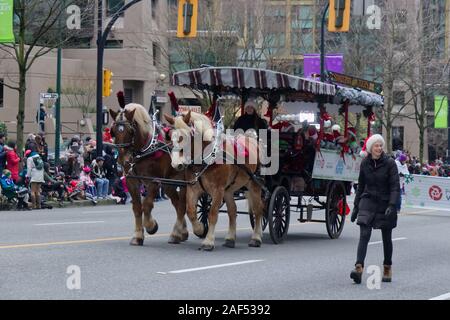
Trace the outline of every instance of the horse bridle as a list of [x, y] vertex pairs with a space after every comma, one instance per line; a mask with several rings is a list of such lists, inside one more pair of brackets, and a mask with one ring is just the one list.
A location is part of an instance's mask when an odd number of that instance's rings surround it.
[[[158, 146], [159, 142], [156, 133], [157, 129], [161, 127], [157, 120], [156, 116], [159, 112], [158, 109], [152, 116], [152, 120], [153, 131], [151, 137], [145, 145], [141, 150], [132, 150], [135, 142], [135, 134], [137, 130], [134, 123], [127, 120], [122, 120], [116, 121], [114, 125], [119, 127], [119, 131], [121, 126], [123, 126], [123, 130], [127, 129], [131, 130], [132, 138], [130, 142], [126, 143], [116, 144], [112, 144], [118, 148], [128, 148], [134, 153], [134, 157], [139, 160], [139, 159], [155, 153], [156, 152], [161, 150], [166, 152], [170, 154], [170, 151], [168, 151], [168, 147], [172, 144], [163, 144], [162, 146]], [[114, 132], [112, 132], [112, 136], [114, 137]]]
[[[132, 138], [130, 142], [126, 143], [121, 143], [119, 144], [115, 143], [112, 145], [118, 148], [127, 148], [134, 145], [134, 139], [136, 131], [135, 125], [126, 120], [118, 120], [120, 121], [115, 121], [114, 126], [117, 126], [118, 130], [121, 130], [120, 126], [121, 127], [122, 125], [123, 129], [122, 130], [128, 129], [132, 130], [131, 131]], [[115, 131], [111, 132], [112, 137], [115, 138]]]

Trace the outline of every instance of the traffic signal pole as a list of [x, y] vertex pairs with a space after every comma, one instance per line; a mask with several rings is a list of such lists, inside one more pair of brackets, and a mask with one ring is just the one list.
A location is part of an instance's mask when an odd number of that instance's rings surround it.
[[328, 2], [324, 10], [322, 18], [321, 31], [321, 40], [320, 67], [321, 67], [320, 71], [321, 81], [324, 82], [325, 80], [325, 30], [326, 18], [329, 8], [330, 4]]
[[104, 50], [108, 35], [117, 19], [129, 8], [137, 3], [141, 2], [143, 0], [133, 0], [126, 4], [115, 13], [103, 32], [103, 0], [98, 0], [98, 21], [97, 44], [97, 83], [96, 106], [96, 144], [97, 156], [102, 156], [103, 146], [102, 136], [103, 116], [103, 66]]

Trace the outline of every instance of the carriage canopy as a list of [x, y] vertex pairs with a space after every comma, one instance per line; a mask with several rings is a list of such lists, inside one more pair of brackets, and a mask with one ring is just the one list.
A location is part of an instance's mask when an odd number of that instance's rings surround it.
[[339, 108], [345, 101], [349, 101], [350, 112], [359, 112], [363, 109], [369, 107], [379, 108], [384, 106], [383, 97], [377, 94], [355, 88], [346, 87], [330, 83], [326, 83], [270, 70], [251, 68], [229, 67], [206, 67], [202, 68], [183, 71], [174, 74], [172, 80], [173, 85], [209, 90], [224, 93], [234, 92], [245, 89], [258, 94], [277, 91], [285, 95], [284, 100], [288, 101], [307, 102], [301, 107], [308, 108], [318, 107], [309, 103], [318, 101], [318, 96], [326, 97], [326, 108], [331, 110]]

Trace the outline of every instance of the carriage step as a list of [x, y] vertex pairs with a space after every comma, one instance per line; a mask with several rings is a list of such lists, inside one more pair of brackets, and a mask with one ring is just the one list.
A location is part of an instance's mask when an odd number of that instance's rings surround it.
[[327, 221], [321, 220], [316, 220], [310, 219], [312, 220], [302, 219], [296, 219], [301, 223], [313, 222], [318, 223], [324, 223]]

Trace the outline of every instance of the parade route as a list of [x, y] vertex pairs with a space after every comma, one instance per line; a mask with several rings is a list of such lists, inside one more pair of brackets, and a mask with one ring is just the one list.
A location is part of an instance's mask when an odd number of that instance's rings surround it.
[[[146, 237], [143, 247], [129, 247], [134, 224], [131, 206], [98, 207], [84, 211], [73, 209], [45, 210], [26, 212], [3, 212], [0, 216], [0, 299], [192, 299], [201, 300], [220, 299], [293, 300], [326, 299], [422, 299], [449, 299], [450, 275], [444, 272], [449, 264], [448, 248], [450, 217], [446, 211], [407, 209], [399, 216], [399, 227], [394, 230], [393, 283], [382, 283], [380, 289], [370, 289], [366, 282], [372, 274], [365, 273], [362, 286], [354, 285], [348, 275], [354, 263], [360, 229], [348, 220], [340, 239], [330, 240], [322, 223], [299, 224], [296, 220], [296, 213], [292, 213], [288, 236], [284, 244], [274, 245], [266, 229], [261, 248], [250, 248], [247, 244], [252, 233], [247, 215], [239, 215], [236, 248], [232, 249], [222, 246], [227, 229], [228, 219], [225, 213], [220, 214], [217, 228], [216, 245], [214, 252], [198, 251], [201, 241], [191, 232], [188, 241], [177, 246], [166, 243], [176, 216], [168, 201], [156, 203], [154, 213], [160, 228], [156, 235]], [[366, 265], [382, 267], [381, 232], [374, 231], [369, 248]], [[67, 286], [71, 266], [79, 266], [81, 289], [70, 290]], [[245, 210], [245, 202], [239, 200], [239, 206]]]

